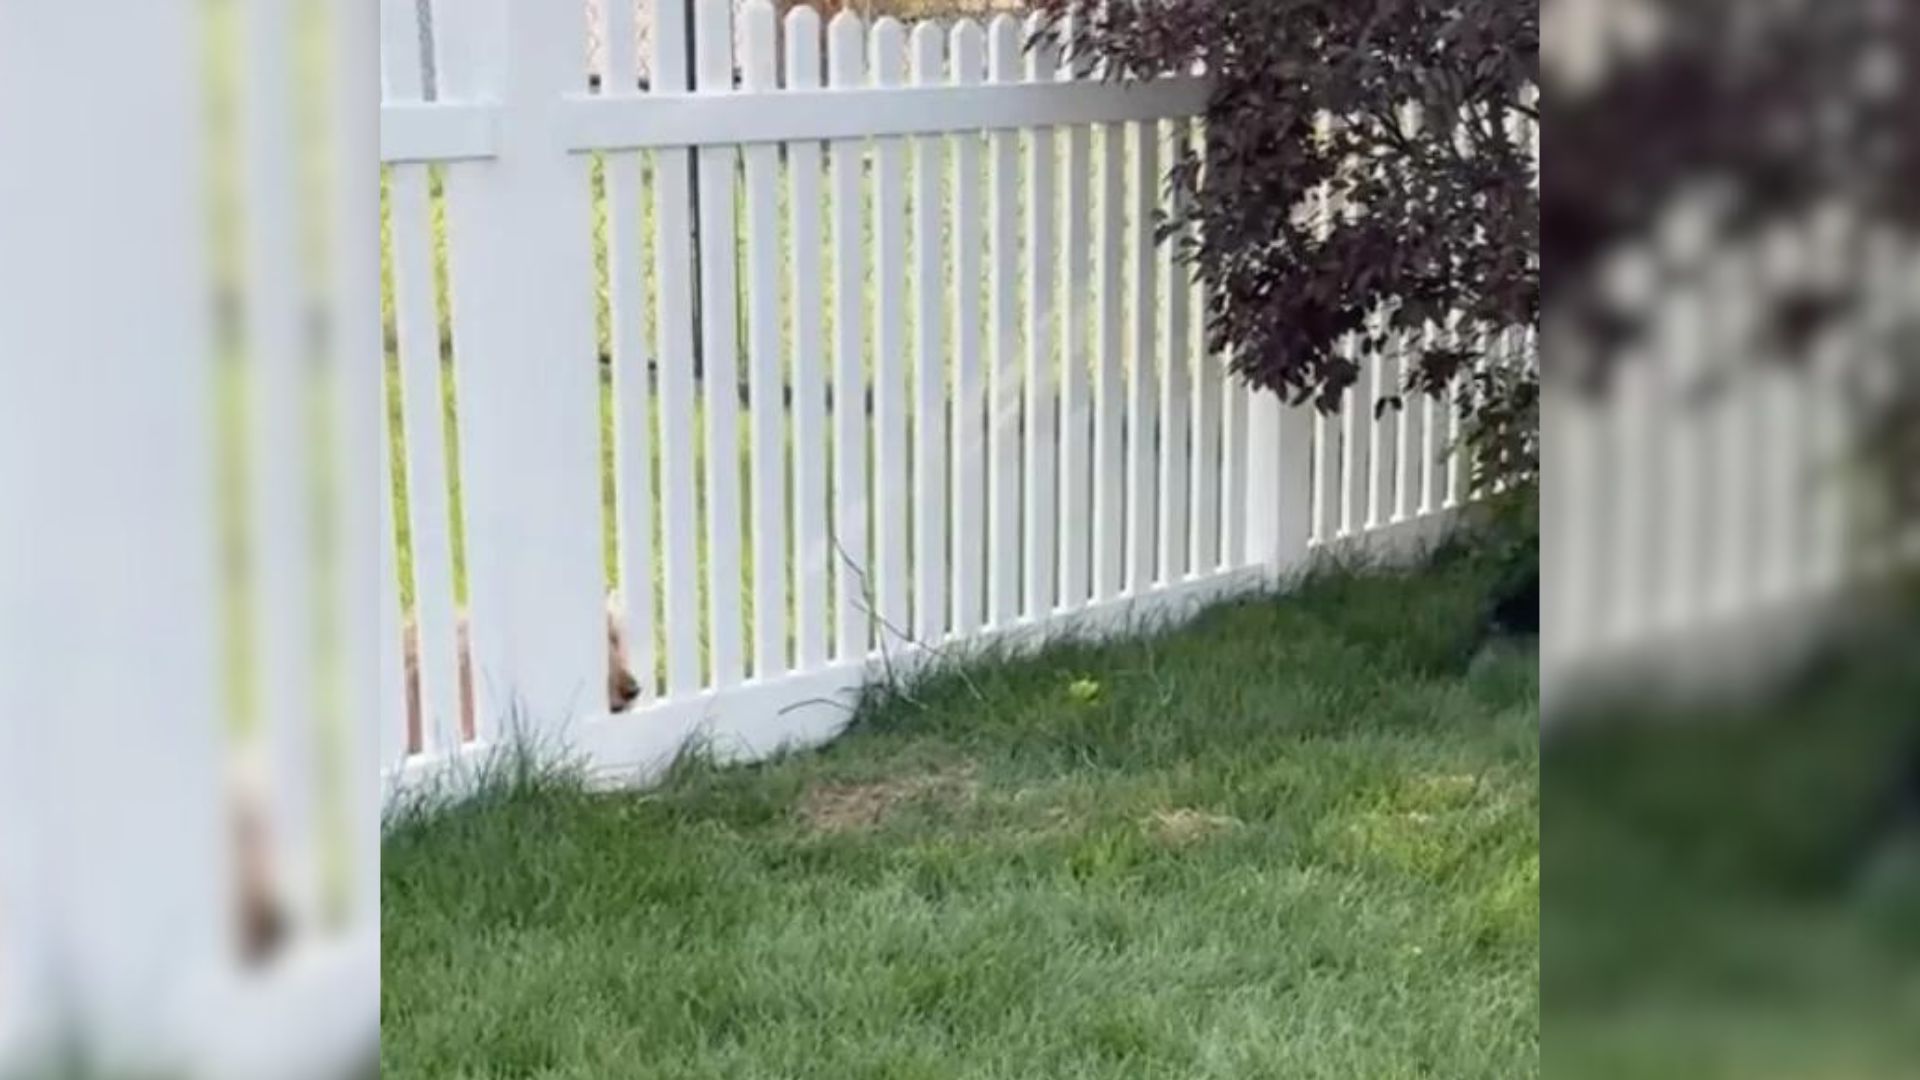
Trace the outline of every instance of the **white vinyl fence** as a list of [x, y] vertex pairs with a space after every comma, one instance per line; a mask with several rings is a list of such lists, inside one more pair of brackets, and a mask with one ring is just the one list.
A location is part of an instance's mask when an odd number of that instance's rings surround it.
[[[403, 547], [389, 546], [381, 648], [394, 657], [417, 634], [422, 722], [414, 726], [399, 679], [389, 679], [380, 722], [390, 790], [465, 773], [515, 740], [579, 755], [607, 780], [643, 779], [696, 735], [722, 756], [747, 757], [832, 736], [871, 676], [991, 641], [1095, 630], [1179, 612], [1297, 565], [1312, 547], [1367, 535], [1383, 543], [1425, 534], [1464, 494], [1447, 457], [1452, 409], [1422, 400], [1374, 421], [1371, 395], [1398, 385], [1398, 355], [1372, 356], [1344, 417], [1316, 418], [1245, 390], [1201, 344], [1202, 297], [1151, 233], [1173, 147], [1195, 138], [1207, 84], [1189, 77], [1129, 86], [1105, 82], [1010, 18], [912, 26], [797, 9], [780, 21], [771, 3], [699, 0], [691, 27], [679, 2], [601, 5], [605, 26], [589, 27], [579, 5], [439, 3], [433, 15], [437, 98], [424, 101], [416, 0], [385, 0], [381, 153], [387, 168], [390, 415], [405, 433]], [[616, 583], [641, 700], [617, 714], [606, 699], [605, 593]], [[589, 92], [585, 41], [633, 42], [640, 14], [651, 28], [651, 89], [635, 90], [639, 49], [609, 51], [604, 91]], [[475, 731], [462, 730], [460, 620], [470, 640]]]
[[[367, 633], [378, 573], [378, 487], [340, 480], [380, 475], [378, 282], [377, 93], [368, 73], [379, 54], [378, 19], [363, 5], [334, 5], [325, 20], [303, 21], [288, 0], [244, 4], [0, 4], [0, 292], [0, 1075], [336, 1078], [373, 1065], [378, 1050], [380, 773], [374, 746], [381, 659]], [[239, 936], [242, 868], [259, 855], [286, 933], [272, 954], [245, 964]], [[300, 115], [330, 120], [325, 153], [301, 135]], [[239, 741], [251, 744], [244, 795], [228, 782]], [[253, 843], [236, 843], [236, 817], [250, 821]], [[111, 75], [75, 82], [80, 66]]]
[[[1863, 420], [1891, 393], [1902, 364], [1911, 371], [1915, 312], [1920, 312], [1920, 250], [1836, 204], [1737, 243], [1658, 249], [1659, 237], [1620, 253], [1615, 269], [1650, 331], [1633, 354], [1624, 358], [1607, 394], [1592, 397], [1564, 387], [1548, 394], [1544, 416], [1543, 576], [1551, 597], [1541, 646], [1544, 683], [1550, 706], [1595, 689], [1672, 690], [1686, 693], [1768, 682], [1769, 673], [1790, 670], [1793, 656], [1869, 610], [1888, 574], [1909, 567], [1920, 551], [1917, 523], [1884, 516], [1890, 483], [1865, 452]], [[1774, 318], [1808, 295], [1852, 298], [1799, 342], [1782, 340]], [[1705, 199], [1676, 206], [1674, 232], [1705, 235], [1715, 207]]]

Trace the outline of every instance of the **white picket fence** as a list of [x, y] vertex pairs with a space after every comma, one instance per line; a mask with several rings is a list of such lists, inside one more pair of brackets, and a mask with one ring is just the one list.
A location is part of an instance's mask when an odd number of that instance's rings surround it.
[[[1199, 295], [1151, 231], [1173, 145], [1195, 138], [1206, 82], [1107, 83], [1011, 18], [913, 26], [794, 9], [781, 24], [770, 4], [709, 0], [651, 6], [651, 90], [634, 91], [637, 50], [611, 50], [604, 92], [589, 93], [583, 41], [634, 42], [635, 5], [609, 2], [592, 28], [577, 4], [439, 4], [434, 12], [437, 99], [423, 101], [415, 0], [386, 0], [381, 152], [389, 171], [392, 386], [402, 389], [412, 607], [387, 576], [382, 649], [400, 655], [403, 618], [418, 626], [424, 731], [410, 734], [405, 694], [389, 679], [380, 722], [391, 791], [468, 775], [500, 746], [524, 741], [577, 754], [608, 780], [643, 779], [697, 735], [721, 756], [748, 757], [829, 737], [845, 723], [856, 692], [874, 676], [1000, 639], [1035, 640], [1170, 615], [1296, 566], [1314, 546], [1368, 536], [1385, 543], [1428, 532], [1464, 494], [1446, 456], [1452, 409], [1432, 401], [1374, 420], [1372, 394], [1397, 386], [1398, 355], [1372, 356], [1344, 417], [1318, 418], [1246, 391], [1201, 344]], [[604, 702], [603, 537], [610, 526], [640, 703], [617, 715]], [[477, 731], [458, 724], [456, 539], [463, 548]], [[457, 458], [443, 452], [443, 379], [455, 381]], [[435, 244], [444, 244], [449, 311], [436, 306]], [[596, 360], [596, 315], [605, 327], [607, 383]], [[449, 511], [456, 469], [463, 516]], [[601, 447], [603, 393], [612, 445]]]
[[[1543, 421], [1543, 580], [1550, 597], [1542, 639], [1542, 672], [1549, 708], [1601, 691], [1708, 693], [1767, 683], [1837, 628], [1870, 615], [1889, 573], [1909, 568], [1920, 553], [1920, 523], [1883, 518], [1889, 480], [1875, 473], [1863, 442], [1863, 416], [1883, 401], [1898, 365], [1910, 364], [1915, 312], [1920, 312], [1920, 249], [1835, 203], [1736, 243], [1675, 245], [1671, 235], [1705, 236], [1716, 207], [1704, 198], [1674, 206], [1671, 233], [1620, 253], [1617, 276], [1650, 330], [1602, 397], [1562, 386], [1547, 395]], [[1850, 298], [1801, 341], [1782, 341], [1773, 318], [1809, 295]]]

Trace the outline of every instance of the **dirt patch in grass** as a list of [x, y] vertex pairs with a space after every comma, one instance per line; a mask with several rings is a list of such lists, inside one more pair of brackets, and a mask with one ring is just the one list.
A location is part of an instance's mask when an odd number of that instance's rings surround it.
[[967, 765], [905, 777], [864, 783], [822, 785], [809, 789], [799, 801], [797, 813], [800, 820], [812, 833], [837, 834], [866, 830], [876, 827], [897, 810], [907, 805], [930, 801], [952, 806], [960, 806], [972, 801], [979, 789], [973, 766]]
[[1177, 808], [1157, 811], [1144, 822], [1148, 830], [1159, 841], [1173, 845], [1184, 845], [1204, 840], [1242, 827], [1244, 823], [1234, 817], [1214, 814], [1191, 808]]

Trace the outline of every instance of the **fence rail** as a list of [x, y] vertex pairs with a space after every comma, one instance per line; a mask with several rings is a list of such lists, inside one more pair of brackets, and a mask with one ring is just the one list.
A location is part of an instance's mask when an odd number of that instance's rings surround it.
[[[405, 447], [404, 545], [384, 602], [415, 626], [420, 700], [387, 702], [390, 786], [459, 772], [515, 738], [574, 749], [608, 776], [630, 778], [658, 767], [698, 733], [724, 755], [752, 756], [836, 732], [862, 684], [954, 651], [1162, 617], [1295, 565], [1313, 546], [1427, 532], [1463, 494], [1448, 470], [1444, 401], [1374, 417], [1371, 394], [1399, 382], [1398, 350], [1375, 355], [1336, 425], [1247, 391], [1203, 345], [1198, 288], [1154, 232], [1167, 207], [1162, 168], [1203, 132], [1204, 79], [1110, 84], [1020, 20], [902, 23], [792, 9], [720, 0], [653, 6], [650, 90], [618, 49], [590, 93], [582, 35], [629, 41], [633, 5], [605, 5], [594, 28], [571, 5], [437, 6], [437, 99], [423, 100], [413, 0], [388, 0], [382, 143], [391, 231], [389, 388]], [[616, 586], [639, 701], [620, 713], [603, 699], [602, 592]], [[475, 677], [460, 687], [461, 624]]]

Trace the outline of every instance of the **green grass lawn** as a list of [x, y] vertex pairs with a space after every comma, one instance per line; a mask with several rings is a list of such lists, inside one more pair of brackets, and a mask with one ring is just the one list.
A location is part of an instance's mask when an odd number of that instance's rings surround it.
[[1418, 573], [1324, 574], [1290, 595], [1227, 603], [1184, 628], [1103, 646], [1061, 645], [1029, 659], [982, 659], [915, 685], [872, 696], [851, 734], [824, 751], [751, 768], [720, 770], [690, 761], [652, 792], [590, 796], [562, 777], [500, 782], [464, 808], [394, 822], [383, 856], [383, 1074], [392, 1077], [888, 1077], [1518, 1077], [1538, 1071], [1538, 677], [1530, 652], [1475, 654], [1485, 572], [1457, 559]]
[[1920, 737], [1919, 621], [1846, 640], [1827, 662], [1758, 705], [1597, 712], [1550, 738], [1543, 752], [1547, 791], [1540, 816], [1552, 872], [1540, 898], [1547, 932], [1542, 960], [1546, 1075], [1576, 1080], [1876, 1080], [1915, 1076], [1920, 1057], [1920, 820], [1883, 832], [1874, 821]]

